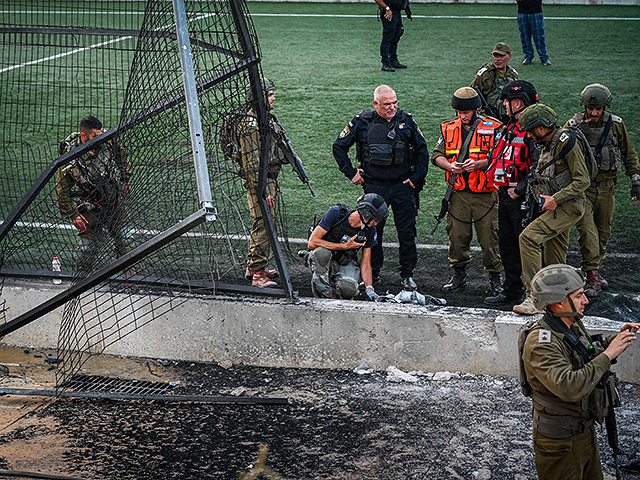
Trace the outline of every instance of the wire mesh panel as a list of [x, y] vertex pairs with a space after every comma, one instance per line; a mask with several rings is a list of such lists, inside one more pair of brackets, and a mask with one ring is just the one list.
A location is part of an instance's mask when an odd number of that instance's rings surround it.
[[[264, 213], [265, 205], [253, 204], [251, 213], [247, 195], [247, 173], [232, 156], [224, 155], [219, 145], [221, 125], [242, 111], [243, 122], [256, 125], [245, 140], [242, 128], [235, 127], [246, 150], [259, 160], [253, 167], [259, 195], [270, 179], [267, 163], [270, 135], [262, 91], [257, 40], [244, 3], [236, 1], [186, 2], [186, 21], [202, 128], [201, 134], [206, 156], [215, 220], [202, 223], [170, 242], [155, 243], [161, 235], [202, 208], [194, 159], [190, 112], [185, 93], [186, 75], [181, 64], [176, 19], [172, 2], [90, 2], [8, 1], [3, 3], [0, 107], [3, 111], [0, 186], [4, 192], [0, 206], [2, 218], [12, 217], [20, 206], [24, 207], [12, 227], [4, 231], [0, 242], [2, 270], [35, 271], [51, 270], [52, 258], [59, 257], [62, 272], [74, 272], [72, 286], [79, 289], [65, 305], [59, 340], [59, 381], [74, 373], [87, 358], [180, 304], [189, 295], [214, 292], [222, 284], [246, 288], [247, 255], [256, 212]], [[105, 281], [90, 282], [116, 262], [136, 258]], [[266, 250], [275, 246], [272, 224], [267, 220]]]

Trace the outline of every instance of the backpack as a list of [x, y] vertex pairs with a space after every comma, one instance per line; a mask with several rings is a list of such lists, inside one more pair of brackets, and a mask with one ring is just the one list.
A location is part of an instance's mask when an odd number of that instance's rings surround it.
[[530, 396], [532, 389], [527, 379], [523, 359], [523, 354], [525, 342], [529, 334], [538, 320], [531, 320], [521, 326], [519, 330], [518, 343], [519, 372], [520, 384], [523, 395]]
[[217, 142], [226, 160], [233, 161], [237, 166], [240, 172], [242, 172], [242, 160], [241, 149], [238, 134], [238, 127], [241, 120], [247, 116], [246, 112], [242, 109], [237, 109], [231, 111], [222, 118], [222, 123], [217, 135]]

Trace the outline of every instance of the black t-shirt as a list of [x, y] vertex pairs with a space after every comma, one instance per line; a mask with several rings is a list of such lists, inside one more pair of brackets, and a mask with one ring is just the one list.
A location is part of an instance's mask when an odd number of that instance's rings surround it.
[[518, 13], [523, 14], [531, 14], [542, 13], [542, 0], [518, 0]]

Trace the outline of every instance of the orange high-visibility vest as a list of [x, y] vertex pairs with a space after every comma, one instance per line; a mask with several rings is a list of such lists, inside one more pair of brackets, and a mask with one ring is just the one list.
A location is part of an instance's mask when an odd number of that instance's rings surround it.
[[[496, 140], [496, 130], [500, 128], [502, 124], [494, 119], [484, 117], [474, 132], [469, 148], [469, 158], [473, 160], [485, 160], [492, 149]], [[442, 137], [444, 141], [447, 161], [451, 163], [457, 161], [462, 145], [461, 133], [462, 123], [458, 117], [457, 119], [442, 123], [441, 127]], [[469, 189], [474, 192], [483, 193], [488, 192], [492, 192], [497, 190], [492, 181], [488, 179], [485, 171], [478, 169], [466, 175], [457, 174], [454, 186], [454, 190], [462, 190]], [[446, 180], [449, 181], [451, 173], [446, 171]]]

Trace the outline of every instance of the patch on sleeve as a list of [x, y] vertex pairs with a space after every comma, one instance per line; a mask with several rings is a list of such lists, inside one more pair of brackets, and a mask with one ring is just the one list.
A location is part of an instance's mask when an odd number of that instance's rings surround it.
[[559, 140], [559, 142], [563, 143], [567, 140], [568, 140], [570, 136], [569, 135], [567, 132], [563, 132], [560, 137]]
[[439, 145], [443, 144], [444, 140], [443, 141], [443, 136], [440, 136], [439, 140], [437, 141], [437, 145]]
[[486, 72], [487, 70], [487, 68], [485, 67], [481, 67], [483, 68], [479, 69], [476, 75], [476, 76], [480, 76]]
[[348, 136], [351, 132], [351, 131], [349, 127], [350, 126], [346, 126], [341, 133], [340, 132], [339, 138], [342, 139]]
[[416, 127], [416, 129], [419, 134], [423, 139], [424, 137], [419, 127]]
[[551, 334], [550, 330], [542, 329], [540, 331], [539, 329], [538, 343], [551, 343]]

